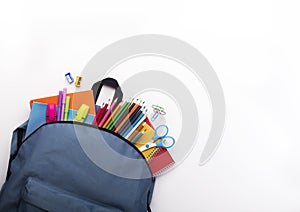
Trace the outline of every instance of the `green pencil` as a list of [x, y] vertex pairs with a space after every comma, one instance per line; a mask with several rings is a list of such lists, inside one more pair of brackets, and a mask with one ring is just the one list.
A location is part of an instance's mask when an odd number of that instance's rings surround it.
[[112, 130], [114, 126], [120, 117], [126, 110], [130, 105], [130, 101], [129, 103], [128, 101], [126, 102], [122, 105], [120, 109], [117, 113], [112, 119], [110, 123], [108, 124], [107, 129], [111, 130], [111, 128]]

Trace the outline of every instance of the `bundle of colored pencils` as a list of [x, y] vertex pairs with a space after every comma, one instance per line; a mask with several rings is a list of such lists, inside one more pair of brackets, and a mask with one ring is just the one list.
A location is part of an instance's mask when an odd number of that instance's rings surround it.
[[128, 138], [141, 123], [146, 119], [147, 115], [146, 116], [147, 109], [145, 109], [144, 103], [140, 100], [134, 100], [122, 102], [117, 105], [117, 99], [115, 99], [113, 103], [109, 106], [110, 99], [109, 101], [101, 106], [97, 112], [96, 116], [92, 124], [99, 127], [105, 128], [114, 132], [124, 137], [124, 138]]

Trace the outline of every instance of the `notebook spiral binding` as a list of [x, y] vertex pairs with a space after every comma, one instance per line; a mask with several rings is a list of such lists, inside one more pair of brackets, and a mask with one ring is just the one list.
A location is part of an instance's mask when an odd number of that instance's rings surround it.
[[[155, 157], [163, 157], [163, 155], [164, 154], [169, 154], [167, 150], [160, 148], [156, 148], [157, 150], [158, 151], [154, 150], [151, 152], [152, 156], [148, 161], [150, 165], [152, 161], [158, 158]], [[173, 159], [172, 162], [165, 166], [166, 167], [161, 168], [158, 170], [154, 172], [153, 173], [153, 169], [152, 172], [153, 176], [155, 176], [156, 177], [161, 175], [166, 172], [165, 171], [169, 169], [173, 166], [175, 165], [175, 161]], [[157, 155], [162, 151], [165, 151], [162, 155]]]

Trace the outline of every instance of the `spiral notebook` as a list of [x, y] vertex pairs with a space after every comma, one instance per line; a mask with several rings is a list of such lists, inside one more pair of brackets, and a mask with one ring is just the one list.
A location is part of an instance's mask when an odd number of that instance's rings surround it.
[[[162, 174], [168, 169], [175, 164], [175, 162], [169, 152], [166, 148], [161, 148], [155, 147], [150, 149], [149, 149], [142, 152], [149, 164], [150, 169], [153, 175], [154, 176], [158, 176]], [[154, 134], [154, 130], [153, 127], [149, 121], [150, 120], [146, 120], [146, 124], [145, 122], [143, 126], [144, 127], [138, 128], [138, 131], [142, 131], [146, 129], [146, 131], [144, 135], [139, 139], [139, 142], [144, 143], [146, 143], [151, 140]], [[144, 144], [140, 144], [136, 143], [135, 146], [139, 148], [140, 147]], [[130, 141], [135, 137], [133, 136], [129, 137]], [[137, 132], [134, 133], [137, 134]]]

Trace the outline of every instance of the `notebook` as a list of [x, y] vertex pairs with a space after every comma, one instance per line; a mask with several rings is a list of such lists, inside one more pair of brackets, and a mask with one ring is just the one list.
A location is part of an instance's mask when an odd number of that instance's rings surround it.
[[[46, 116], [47, 104], [46, 104], [35, 102], [32, 103], [32, 108], [30, 114], [29, 120], [25, 136], [26, 137], [29, 135], [39, 127], [45, 123], [46, 123]], [[68, 121], [72, 121], [76, 115], [77, 110], [73, 110], [71, 109], [69, 110]], [[94, 118], [94, 116], [90, 114], [88, 114], [86, 119], [84, 123], [91, 124]]]
[[[90, 110], [89, 109], [89, 114], [93, 115], [97, 114], [95, 112], [95, 106], [93, 92], [92, 90], [89, 90], [80, 92], [72, 93], [68, 93], [67, 96], [70, 96], [70, 109], [77, 110], [78, 110], [83, 103], [89, 106]], [[46, 97], [42, 98], [34, 99], [30, 101], [30, 105], [31, 109], [32, 107], [33, 102], [46, 103], [44, 104], [55, 103], [57, 104], [58, 100], [58, 95], [54, 96]]]
[[170, 154], [166, 148], [158, 148], [158, 149], [149, 161], [149, 166], [153, 175], [156, 176], [158, 176], [162, 174], [168, 169], [175, 165], [175, 162]]
[[[150, 127], [146, 122], [144, 125], [139, 131], [143, 131], [146, 130], [146, 131], [143, 136], [141, 136], [137, 143], [134, 145], [138, 148], [139, 148], [150, 141], [154, 135], [154, 131], [152, 127]], [[159, 148], [154, 147], [154, 148], [149, 149], [142, 152], [142, 153], [148, 161], [151, 158], [158, 149]]]
[[[155, 147], [144, 151], [142, 153], [145, 157], [149, 164], [150, 169], [153, 175], [153, 176], [157, 176], [163, 173], [168, 169], [175, 164], [175, 162], [169, 152], [166, 148], [161, 148]], [[145, 129], [147, 130], [143, 136], [139, 139], [138, 143], [134, 145], [139, 148], [140, 147], [144, 145], [139, 143], [145, 143], [149, 142], [152, 138], [154, 134], [154, 130], [153, 127], [147, 118], [145, 122], [143, 127], [138, 127], [136, 131], [138, 132], [134, 132], [135, 135], [139, 132], [144, 130]], [[135, 136], [131, 136], [129, 137], [130, 141], [134, 139]]]

